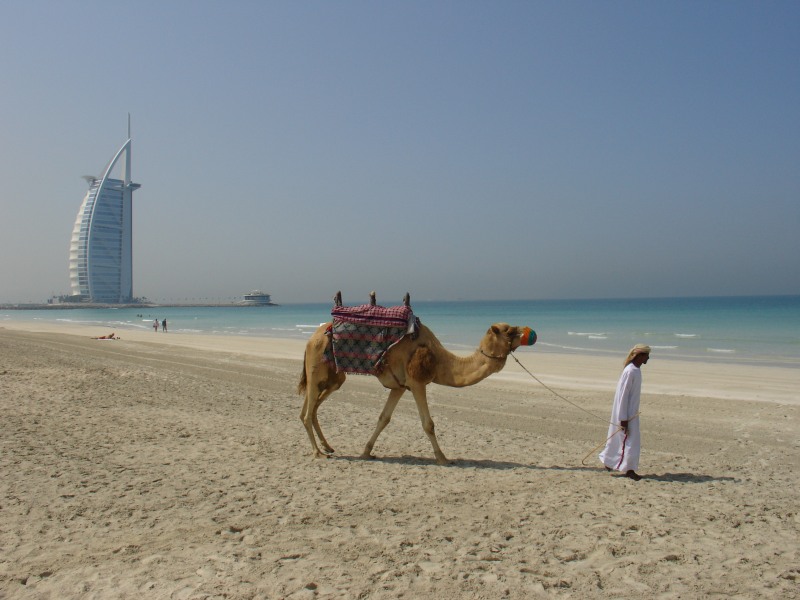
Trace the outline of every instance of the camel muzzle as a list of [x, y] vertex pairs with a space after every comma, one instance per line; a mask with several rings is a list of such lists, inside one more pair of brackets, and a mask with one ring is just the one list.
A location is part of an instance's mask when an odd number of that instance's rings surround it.
[[520, 345], [527, 346], [531, 346], [535, 344], [537, 340], [537, 336], [536, 332], [532, 329], [528, 327], [523, 327], [520, 338]]

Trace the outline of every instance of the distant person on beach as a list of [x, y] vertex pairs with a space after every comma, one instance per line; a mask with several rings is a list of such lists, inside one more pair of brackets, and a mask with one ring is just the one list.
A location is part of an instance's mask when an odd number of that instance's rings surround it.
[[159, 323], [158, 319], [155, 319], [153, 325], [155, 333], [156, 332], [157, 332], [159, 327]]
[[101, 340], [110, 339], [112, 340], [117, 339], [121, 339], [117, 337], [116, 338], [115, 333], [112, 333], [107, 335], [103, 336], [92, 337], [92, 339], [96, 339]]
[[639, 465], [640, 451], [640, 430], [638, 417], [642, 384], [641, 365], [648, 363], [651, 347], [639, 344], [631, 349], [625, 361], [625, 365], [617, 385], [605, 449], [598, 456], [608, 471], [614, 470], [624, 472], [626, 477], [638, 481], [642, 477], [635, 472]]
[[163, 319], [161, 324], [162, 326], [162, 330], [163, 332], [167, 332], [167, 320], [165, 319]]

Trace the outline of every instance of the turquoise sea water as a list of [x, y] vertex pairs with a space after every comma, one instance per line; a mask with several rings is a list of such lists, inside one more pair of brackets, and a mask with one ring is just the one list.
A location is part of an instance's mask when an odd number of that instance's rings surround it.
[[[800, 367], [800, 296], [742, 297], [582, 300], [485, 301], [465, 302], [411, 302], [414, 312], [447, 346], [456, 351], [474, 349], [490, 323], [502, 321], [517, 325], [528, 325], [537, 331], [540, 341], [532, 348], [522, 348], [518, 352], [559, 352], [608, 355], [623, 355], [634, 343], [645, 343], [653, 347], [653, 356], [708, 361], [766, 363], [789, 367]], [[127, 309], [64, 309], [0, 311], [0, 326], [4, 320], [34, 320], [69, 322], [113, 328], [120, 334], [129, 329], [152, 330], [152, 319], [167, 319], [170, 332], [306, 339], [320, 323], [329, 320], [331, 303], [318, 304], [292, 304], [264, 307], [174, 307]]]

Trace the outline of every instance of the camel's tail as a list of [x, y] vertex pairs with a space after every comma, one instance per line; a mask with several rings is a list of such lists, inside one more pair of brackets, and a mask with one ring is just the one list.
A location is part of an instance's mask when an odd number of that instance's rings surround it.
[[305, 395], [307, 385], [306, 362], [306, 357], [304, 353], [304, 358], [302, 371], [300, 380], [298, 384], [297, 391], [299, 395]]

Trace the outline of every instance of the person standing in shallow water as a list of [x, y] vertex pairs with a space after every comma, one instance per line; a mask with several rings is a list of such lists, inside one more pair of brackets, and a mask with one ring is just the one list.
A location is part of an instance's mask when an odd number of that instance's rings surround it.
[[167, 321], [168, 320], [164, 319], [162, 321], [162, 332], [167, 332]]
[[642, 382], [641, 367], [648, 362], [651, 350], [649, 346], [638, 344], [631, 349], [625, 361], [625, 365], [617, 385], [612, 411], [606, 446], [598, 457], [608, 471], [615, 470], [624, 472], [626, 477], [638, 481], [642, 477], [635, 472], [638, 468], [641, 446], [640, 430], [638, 417]]

